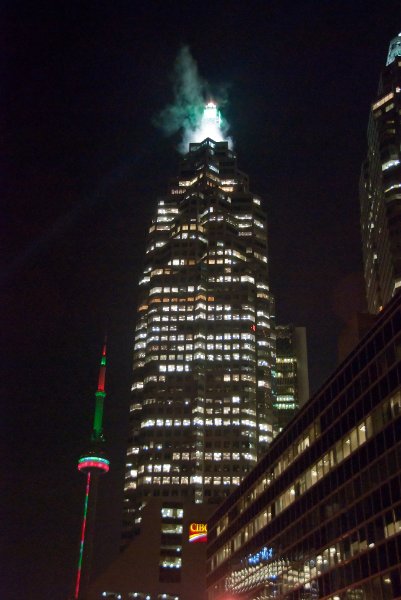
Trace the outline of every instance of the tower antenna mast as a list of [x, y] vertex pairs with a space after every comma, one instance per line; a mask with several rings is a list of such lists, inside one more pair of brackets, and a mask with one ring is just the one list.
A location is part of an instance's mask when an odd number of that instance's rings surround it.
[[106, 348], [107, 338], [105, 338], [103, 346], [98, 378], [98, 385], [95, 395], [96, 399], [92, 435], [88, 451], [81, 455], [78, 461], [78, 470], [86, 474], [86, 490], [85, 494], [83, 518], [82, 522], [77, 573], [75, 587], [74, 600], [84, 600], [90, 580], [96, 513], [99, 476], [109, 471], [110, 462], [104, 451], [103, 418], [104, 401], [106, 396], [105, 387], [106, 363]]

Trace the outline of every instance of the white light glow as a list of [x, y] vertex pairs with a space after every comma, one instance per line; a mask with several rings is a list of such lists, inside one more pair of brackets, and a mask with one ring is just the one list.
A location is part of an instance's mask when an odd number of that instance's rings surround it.
[[208, 138], [209, 138], [216, 142], [227, 141], [231, 149], [232, 145], [232, 140], [226, 135], [227, 131], [227, 127], [222, 119], [220, 112], [215, 103], [210, 102], [205, 106], [202, 118], [196, 129], [192, 130], [189, 135], [188, 143], [199, 143]]

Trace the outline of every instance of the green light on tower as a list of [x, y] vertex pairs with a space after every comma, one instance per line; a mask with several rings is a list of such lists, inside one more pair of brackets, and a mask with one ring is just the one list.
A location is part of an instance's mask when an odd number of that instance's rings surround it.
[[96, 401], [94, 419], [92, 438], [94, 441], [99, 440], [103, 440], [103, 431], [102, 424], [103, 420], [104, 400], [106, 396], [106, 392], [98, 391], [95, 393]]
[[78, 460], [78, 470], [87, 474], [87, 481], [81, 535], [77, 575], [76, 579], [74, 600], [81, 600], [85, 598], [90, 579], [92, 554], [96, 513], [97, 488], [99, 476], [109, 471], [110, 463], [103, 450], [104, 440], [102, 423], [103, 419], [104, 400], [106, 396], [105, 387], [106, 359], [106, 339], [103, 348], [99, 372], [97, 391], [95, 395], [96, 401], [91, 443], [86, 452]]
[[103, 348], [99, 372], [98, 387], [95, 395], [96, 399], [92, 438], [93, 441], [103, 441], [103, 429], [102, 425], [103, 419], [104, 401], [106, 396], [105, 387], [106, 359], [106, 339]]

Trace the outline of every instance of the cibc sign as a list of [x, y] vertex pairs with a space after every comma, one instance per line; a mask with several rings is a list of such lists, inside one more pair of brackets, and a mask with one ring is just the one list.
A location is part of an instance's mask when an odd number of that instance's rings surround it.
[[191, 523], [189, 526], [189, 542], [194, 543], [207, 542], [207, 523]]

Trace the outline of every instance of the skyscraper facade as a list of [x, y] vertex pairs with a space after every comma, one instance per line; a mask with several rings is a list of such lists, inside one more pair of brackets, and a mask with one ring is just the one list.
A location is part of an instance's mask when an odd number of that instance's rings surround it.
[[275, 434], [279, 433], [289, 422], [299, 409], [309, 398], [309, 387], [307, 353], [306, 334], [306, 328], [289, 325], [275, 325], [276, 345], [275, 381], [274, 418], [273, 430]]
[[[253, 466], [271, 441], [273, 433], [272, 365], [274, 356], [271, 327], [272, 300], [268, 280], [267, 225], [260, 198], [250, 191], [248, 176], [238, 169], [236, 156], [227, 142], [207, 138], [198, 143], [191, 143], [181, 162], [178, 175], [171, 183], [167, 196], [159, 201], [149, 232], [145, 266], [139, 287], [140, 295], [135, 336], [132, 394], [130, 410], [130, 435], [127, 453], [125, 488], [125, 540], [129, 541], [139, 524], [137, 509], [152, 497], [189, 500], [198, 503], [215, 501], [227, 495]], [[218, 123], [220, 117], [215, 106], [210, 104], [205, 108], [204, 121]]]
[[369, 312], [376, 313], [390, 300], [397, 288], [401, 286], [401, 104], [401, 33], [391, 41], [386, 64], [381, 74], [377, 96], [371, 107], [368, 129], [368, 149], [367, 158], [363, 165], [360, 183], [361, 224], [364, 270], [368, 308]]

